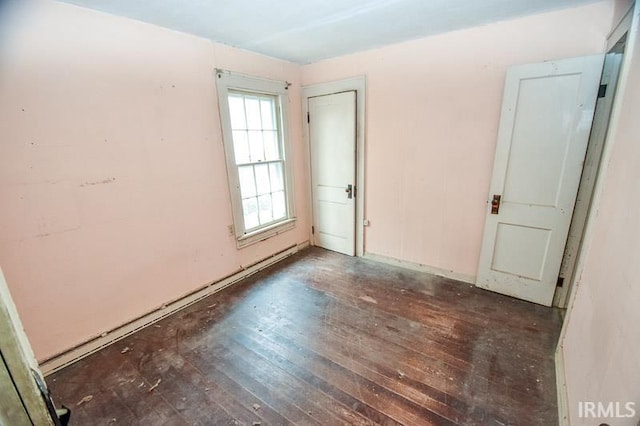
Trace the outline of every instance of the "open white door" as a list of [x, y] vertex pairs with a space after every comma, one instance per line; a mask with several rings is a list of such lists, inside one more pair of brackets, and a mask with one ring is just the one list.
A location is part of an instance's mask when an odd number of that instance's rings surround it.
[[592, 122], [603, 62], [602, 55], [511, 67], [507, 74], [495, 159], [476, 286], [544, 305], [551, 306], [573, 211]]
[[355, 255], [355, 229], [356, 207], [355, 201], [356, 189], [356, 91], [349, 91], [336, 94], [313, 97], [308, 100], [313, 210], [314, 244], [318, 246], [352, 256]]

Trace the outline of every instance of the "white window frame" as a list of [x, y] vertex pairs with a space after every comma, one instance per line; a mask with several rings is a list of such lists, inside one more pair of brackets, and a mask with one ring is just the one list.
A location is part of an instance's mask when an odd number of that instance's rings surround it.
[[[288, 83], [260, 78], [216, 69], [216, 83], [221, 124], [232, 210], [234, 231], [238, 249], [266, 239], [291, 229], [295, 227], [294, 196], [292, 168], [292, 153], [289, 132], [289, 110]], [[275, 96], [277, 100], [276, 107], [278, 111], [283, 161], [287, 215], [281, 220], [250, 232], [245, 229], [238, 168], [235, 157], [228, 98], [229, 92], [235, 90], [245, 92]]]

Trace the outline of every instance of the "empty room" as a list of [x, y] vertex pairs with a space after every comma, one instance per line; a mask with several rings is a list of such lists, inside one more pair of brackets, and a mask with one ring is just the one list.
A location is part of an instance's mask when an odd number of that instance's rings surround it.
[[0, 2], [0, 425], [19, 425], [630, 425], [640, 425], [640, 5], [631, 0], [325, 0], [321, 1], [35, 0]]

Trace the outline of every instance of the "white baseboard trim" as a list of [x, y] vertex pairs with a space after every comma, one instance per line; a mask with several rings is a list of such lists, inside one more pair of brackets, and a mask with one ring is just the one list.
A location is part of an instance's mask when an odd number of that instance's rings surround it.
[[569, 426], [569, 420], [568, 397], [566, 383], [566, 379], [563, 353], [561, 345], [558, 345], [555, 354], [555, 367], [558, 408], [558, 424], [561, 426]]
[[97, 351], [130, 335], [135, 332], [195, 303], [206, 297], [227, 287], [276, 263], [308, 247], [310, 241], [306, 241], [274, 254], [242, 269], [220, 280], [212, 282], [191, 293], [164, 305], [136, 319], [104, 333], [69, 350], [43, 361], [39, 367], [45, 377]]
[[459, 281], [475, 285], [476, 280], [475, 276], [465, 274], [430, 266], [412, 262], [397, 259], [381, 255], [370, 253], [365, 253], [363, 258], [391, 265], [426, 273]]

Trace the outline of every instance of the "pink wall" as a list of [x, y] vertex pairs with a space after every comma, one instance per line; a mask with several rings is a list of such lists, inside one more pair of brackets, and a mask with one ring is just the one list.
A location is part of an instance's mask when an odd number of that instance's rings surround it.
[[320, 62], [302, 67], [302, 84], [307, 85], [364, 74], [367, 80], [366, 175], [366, 216], [372, 224], [366, 230], [365, 240], [367, 252], [448, 270], [473, 278], [476, 274], [480, 248], [506, 69], [509, 65], [601, 53], [610, 27], [612, 2], [601, 2], [582, 7], [527, 17], [440, 35]]
[[613, 10], [612, 25], [612, 29], [620, 22], [626, 13], [630, 8], [633, 4], [634, 0], [613, 0]]
[[[0, 262], [37, 357], [42, 360], [102, 333], [286, 247], [307, 240], [305, 155], [301, 145], [301, 120], [298, 66], [164, 29], [71, 6], [47, 1], [35, 3], [16, 24], [9, 36], [4, 32], [0, 61], [0, 126], [2, 138], [0, 149]], [[293, 143], [298, 223], [297, 229], [238, 251], [226, 228], [232, 220], [215, 90], [214, 67], [291, 82], [291, 134]]]
[[[579, 401], [622, 402], [635, 402], [636, 416], [632, 419], [602, 419], [612, 425], [636, 425], [640, 416], [640, 243], [640, 123], [638, 119], [640, 108], [640, 33], [636, 32], [627, 43], [628, 78], [622, 94], [618, 120], [613, 119], [612, 124], [616, 130], [607, 142], [612, 149], [608, 168], [604, 175], [604, 184], [592, 235], [584, 268], [567, 321], [565, 338], [562, 342], [570, 411], [572, 424], [600, 424], [594, 419], [579, 419]], [[640, 7], [636, 6], [636, 22], [640, 17]]]

